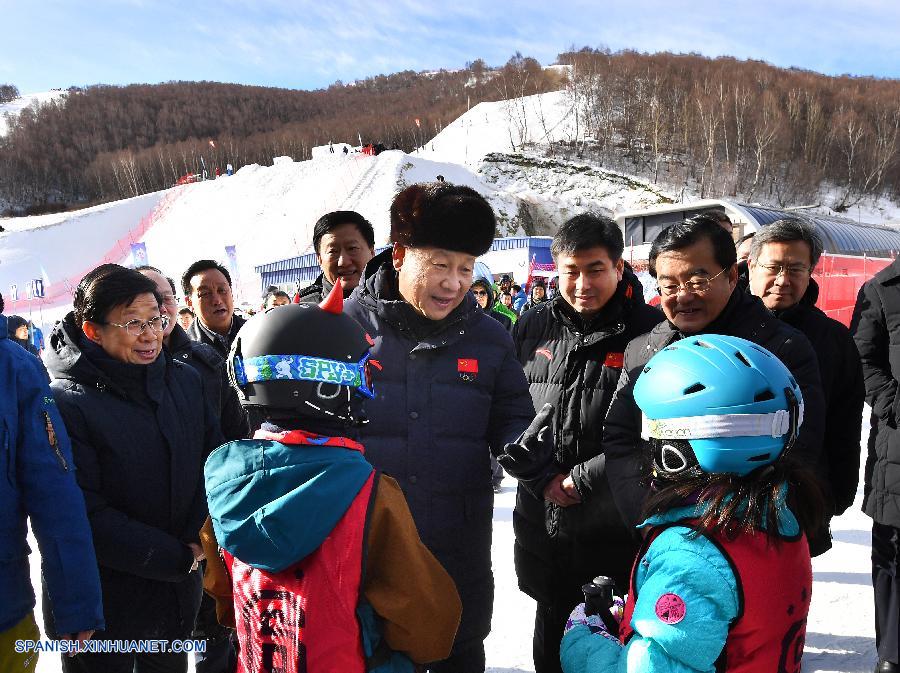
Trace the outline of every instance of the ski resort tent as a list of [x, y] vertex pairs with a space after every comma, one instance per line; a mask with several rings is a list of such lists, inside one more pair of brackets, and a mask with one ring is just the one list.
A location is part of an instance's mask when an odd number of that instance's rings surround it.
[[685, 218], [716, 208], [725, 210], [734, 224], [734, 234], [736, 239], [778, 219], [789, 217], [797, 217], [812, 223], [816, 228], [828, 253], [854, 256], [891, 257], [900, 251], [900, 231], [894, 228], [857, 222], [847, 218], [816, 213], [801, 209], [780, 209], [775, 207], [745, 204], [733, 201], [709, 199], [688, 204], [678, 204], [622, 213], [616, 216], [616, 221], [622, 229], [626, 246], [652, 242], [662, 229]]
[[[496, 279], [503, 274], [511, 274], [517, 283], [524, 283], [529, 276], [535, 264], [543, 266], [552, 264], [550, 249], [551, 237], [512, 237], [495, 239], [489, 251], [480, 258], [492, 271]], [[269, 263], [255, 267], [255, 271], [260, 274], [262, 291], [273, 285], [290, 292], [309, 284], [319, 275], [320, 269], [315, 253], [308, 253], [303, 255]], [[376, 248], [377, 253], [383, 251], [386, 247]]]
[[649, 299], [655, 292], [655, 284], [647, 273], [647, 261], [651, 241], [664, 228], [683, 219], [714, 208], [724, 209], [734, 224], [735, 239], [784, 217], [797, 217], [814, 224], [826, 250], [812, 274], [820, 289], [817, 306], [831, 317], [849, 326], [858, 291], [862, 284], [891, 262], [900, 250], [900, 231], [894, 228], [855, 222], [849, 219], [815, 213], [804, 210], [788, 210], [765, 206], [744, 204], [725, 200], [706, 200], [688, 204], [680, 204], [622, 213], [615, 218], [623, 229], [626, 245], [624, 256], [634, 267], [645, 286], [645, 297]]

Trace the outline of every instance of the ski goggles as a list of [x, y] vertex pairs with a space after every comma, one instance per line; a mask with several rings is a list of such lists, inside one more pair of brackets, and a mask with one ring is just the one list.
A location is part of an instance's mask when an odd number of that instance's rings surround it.
[[235, 356], [233, 360], [234, 378], [237, 384], [241, 386], [251, 383], [270, 381], [305, 381], [334, 384], [352, 388], [369, 399], [375, 396], [370, 369], [370, 354], [366, 353], [358, 363], [349, 363], [318, 357], [295, 355], [268, 355], [246, 358]]

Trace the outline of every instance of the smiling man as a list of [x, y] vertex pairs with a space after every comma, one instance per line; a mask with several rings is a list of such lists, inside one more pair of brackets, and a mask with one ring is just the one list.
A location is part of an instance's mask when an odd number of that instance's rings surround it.
[[328, 296], [336, 281], [341, 283], [345, 299], [349, 296], [359, 283], [366, 265], [374, 255], [375, 236], [372, 224], [356, 211], [334, 211], [322, 216], [314, 225], [313, 238], [313, 245], [322, 272], [311, 285], [299, 291], [299, 300], [303, 303], [319, 303]]
[[717, 224], [705, 218], [696, 218], [668, 227], [653, 242], [649, 257], [650, 274], [656, 278], [666, 319], [649, 332], [631, 341], [625, 351], [622, 373], [604, 425], [606, 476], [618, 507], [628, 524], [634, 526], [642, 523], [642, 512], [649, 485], [641, 457], [646, 448], [641, 437], [641, 414], [633, 398], [633, 388], [645, 365], [654, 354], [677, 340], [707, 333], [741, 337], [765, 347], [786, 365], [800, 385], [805, 407], [804, 420], [795, 444], [790, 450], [817, 474], [824, 488], [827, 483], [827, 466], [822, 454], [823, 428], [825, 409], [817, 359], [809, 340], [800, 332], [775, 318], [759, 299], [739, 289], [735, 247], [731, 236]]
[[840, 515], [853, 503], [858, 485], [862, 415], [865, 396], [865, 386], [859, 353], [848, 328], [828, 316], [815, 306], [818, 295], [818, 286], [812, 278], [812, 270], [816, 267], [823, 250], [823, 245], [813, 226], [799, 219], [791, 218], [776, 221], [762, 228], [752, 240], [749, 256], [749, 274], [750, 290], [775, 316], [803, 333], [813, 345], [818, 360], [826, 409], [823, 447], [828, 477], [825, 528], [809, 537], [810, 552], [815, 557], [831, 547], [831, 539], [827, 526], [832, 516]]
[[491, 247], [497, 221], [489, 204], [473, 189], [444, 182], [411, 185], [396, 196], [390, 210], [392, 248], [371, 259], [359, 288], [345, 304], [345, 313], [358, 321], [373, 339], [372, 358], [379, 370], [375, 398], [365, 404], [369, 422], [359, 429], [370, 462], [399, 481], [423, 541], [455, 580], [463, 605], [463, 615], [450, 659], [428, 666], [432, 672], [481, 673], [485, 666], [484, 639], [490, 630], [493, 601], [491, 546], [493, 495], [489, 454], [497, 455], [526, 429], [535, 415], [522, 368], [516, 360], [510, 336], [503, 326], [479, 309], [471, 292], [475, 261]]
[[550, 402], [556, 409], [553, 424], [558, 471], [539, 495], [519, 485], [515, 510], [515, 565], [520, 589], [537, 601], [533, 649], [536, 673], [560, 671], [560, 641], [569, 613], [584, 598], [580, 587], [599, 574], [613, 577], [624, 589], [638, 546], [634, 535], [624, 524], [615, 507], [603, 474], [605, 462], [601, 428], [621, 370], [623, 353], [629, 340], [648, 331], [663, 319], [662, 312], [645, 304], [641, 293], [635, 293], [622, 258], [624, 243], [621, 231], [612, 219], [587, 213], [568, 220], [555, 235], [550, 249], [559, 274], [559, 295], [520, 316], [512, 332], [517, 355], [524, 368], [536, 409]]

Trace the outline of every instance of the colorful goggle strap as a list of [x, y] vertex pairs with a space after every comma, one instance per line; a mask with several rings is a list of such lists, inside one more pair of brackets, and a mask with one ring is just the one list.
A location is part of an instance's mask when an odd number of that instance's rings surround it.
[[374, 398], [374, 391], [367, 378], [366, 371], [370, 355], [367, 353], [357, 364], [310, 356], [294, 355], [269, 355], [246, 358], [235, 356], [233, 361], [235, 380], [240, 385], [267, 381], [286, 380], [318, 382], [347, 386], [370, 398]]

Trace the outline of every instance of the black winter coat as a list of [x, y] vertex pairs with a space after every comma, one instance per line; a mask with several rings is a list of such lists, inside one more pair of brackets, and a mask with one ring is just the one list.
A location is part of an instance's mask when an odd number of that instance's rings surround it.
[[[825, 410], [817, 359], [809, 340], [801, 333], [773, 316], [759, 299], [736, 288], [721, 314], [703, 332], [743, 338], [763, 346], [777, 356], [793, 374], [800, 386], [805, 408], [804, 420], [791, 454], [815, 472], [823, 484], [827, 483], [827, 470], [822, 450]], [[635, 526], [641, 523], [644, 503], [649, 487], [649, 476], [643, 472], [644, 458], [648, 451], [647, 443], [640, 438], [641, 413], [634, 400], [633, 393], [634, 384], [644, 366], [656, 352], [684, 336], [666, 319], [648, 333], [631, 341], [626, 348], [622, 373], [604, 425], [604, 442], [606, 453], [606, 476], [620, 511], [628, 525]]]
[[840, 515], [851, 506], [855, 497], [859, 478], [860, 444], [862, 417], [865, 398], [865, 387], [859, 353], [848, 328], [841, 323], [829, 317], [815, 306], [820, 290], [813, 279], [806, 293], [799, 303], [789, 309], [774, 312], [777, 317], [801, 332], [810, 340], [817, 357], [826, 409], [823, 448], [828, 478], [829, 514]]
[[324, 298], [328, 296], [333, 288], [333, 284], [325, 279], [324, 274], [320, 274], [309, 286], [301, 289], [298, 293], [299, 303], [320, 303]]
[[184, 329], [177, 322], [169, 337], [167, 349], [175, 360], [188, 364], [199, 373], [203, 381], [203, 386], [220, 422], [222, 433], [226, 442], [249, 438], [249, 425], [246, 414], [235, 391], [230, 384], [224, 362], [213, 347], [190, 339]]
[[851, 330], [861, 358], [865, 381], [866, 398], [872, 408], [872, 414], [865, 473], [863, 511], [878, 523], [900, 528], [900, 430], [897, 425], [900, 414], [897, 392], [900, 375], [900, 263], [896, 260], [862, 287], [859, 293], [851, 325]]
[[162, 355], [151, 365], [132, 365], [115, 361], [83, 336], [71, 312], [52, 332], [45, 358], [53, 380], [51, 387], [72, 442], [78, 482], [83, 490], [100, 572], [106, 628], [102, 638], [189, 638], [202, 591], [200, 572], [189, 572], [194, 559], [187, 543], [199, 541], [199, 531], [207, 514], [203, 475], [204, 456], [223, 442], [213, 410], [206, 400], [199, 375], [191, 368]]
[[646, 332], [664, 318], [660, 310], [646, 305], [626, 278], [601, 312], [586, 324], [560, 295], [523, 315], [512, 331], [517, 355], [523, 366], [536, 410], [548, 402], [555, 406], [554, 427], [556, 458], [564, 473], [570, 473], [584, 502], [564, 509], [535, 495], [520, 484], [514, 514], [516, 570], [520, 589], [541, 603], [550, 604], [561, 591], [580, 592], [580, 586], [599, 574], [613, 577], [619, 587], [625, 587], [637, 549], [637, 536], [623, 523], [603, 475], [605, 463], [601, 429], [620, 374], [625, 347], [631, 339]]
[[241, 316], [234, 314], [231, 328], [227, 337], [222, 336], [210, 330], [203, 325], [198, 315], [192, 323], [186, 332], [189, 338], [193, 341], [211, 346], [223, 360], [227, 358], [232, 344], [239, 330], [245, 324], [246, 319]]
[[374, 339], [371, 357], [382, 365], [375, 378], [376, 398], [365, 403], [369, 422], [359, 430], [370, 463], [396, 479], [405, 494], [422, 540], [453, 578], [463, 603], [463, 615], [453, 650], [459, 651], [485, 638], [490, 630], [493, 601], [493, 578], [491, 570], [491, 544], [493, 496], [489, 455], [501, 453], [505, 444], [516, 439], [527, 427], [535, 414], [522, 369], [515, 357], [510, 336], [500, 324], [482, 312], [469, 292], [460, 306], [441, 322], [426, 321], [400, 298], [389, 250], [373, 258], [367, 266], [364, 279], [345, 305], [345, 313], [358, 321]]

